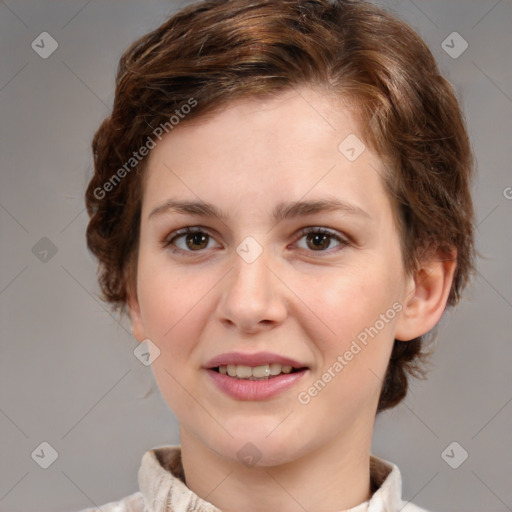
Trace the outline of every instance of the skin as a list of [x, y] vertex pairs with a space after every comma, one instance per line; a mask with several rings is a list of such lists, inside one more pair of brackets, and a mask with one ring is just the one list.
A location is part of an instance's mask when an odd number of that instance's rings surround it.
[[[150, 154], [144, 184], [136, 289], [130, 292], [129, 309], [135, 338], [140, 341], [149, 338], [161, 351], [152, 366], [161, 393], [179, 421], [184, 470], [188, 488], [224, 511], [337, 511], [355, 506], [370, 498], [369, 457], [377, 403], [394, 339], [409, 340], [430, 330], [442, 316], [456, 263], [433, 257], [414, 273], [405, 273], [392, 206], [381, 181], [382, 161], [369, 147], [352, 163], [337, 148], [350, 133], [364, 139], [349, 105], [335, 105], [323, 94], [308, 87], [298, 91], [287, 91], [269, 99], [252, 99], [232, 103], [210, 118], [177, 126]], [[293, 358], [310, 368], [299, 384], [267, 400], [238, 401], [222, 393], [213, 383], [202, 366], [215, 355], [232, 351], [254, 352], [269, 351]], [[373, 325], [395, 302], [402, 308], [307, 405], [299, 402], [298, 393], [311, 387], [364, 330]], [[275, 222], [270, 214], [279, 202], [318, 199], [335, 196], [367, 213], [325, 212]], [[170, 199], [211, 202], [227, 214], [224, 219], [168, 211], [150, 216], [150, 212]], [[249, 264], [235, 250], [248, 235], [256, 239], [264, 252]], [[257, 447], [261, 459], [249, 468], [236, 455], [248, 441]], [[305, 227], [328, 229], [347, 243], [328, 236], [324, 244], [298, 232]], [[174, 238], [173, 232], [187, 226], [200, 226], [207, 235], [204, 242], [194, 236]], [[176, 254], [171, 247], [189, 251]], [[175, 243], [165, 248], [164, 240]]]

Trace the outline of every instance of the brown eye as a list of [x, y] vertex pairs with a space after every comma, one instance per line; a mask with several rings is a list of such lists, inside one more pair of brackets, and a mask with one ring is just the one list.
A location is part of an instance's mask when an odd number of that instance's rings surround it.
[[307, 244], [308, 242], [308, 247], [314, 250], [321, 249], [326, 249], [329, 247], [332, 235], [319, 234], [315, 233], [311, 233], [306, 236]]
[[185, 238], [187, 247], [192, 250], [196, 250], [205, 248], [208, 244], [209, 235], [204, 233], [199, 232], [197, 233], [191, 233], [186, 235]]
[[[299, 247], [314, 252], [334, 252], [328, 249], [341, 249], [349, 243], [341, 236], [336, 233], [327, 230], [323, 228], [306, 228], [301, 231], [299, 241], [304, 238], [306, 241], [305, 247], [297, 242]], [[331, 245], [334, 240], [335, 245]]]
[[212, 248], [211, 242], [214, 242], [214, 238], [203, 229], [187, 227], [171, 233], [163, 242], [163, 246], [174, 252], [187, 253], [196, 252], [200, 252], [205, 249]]

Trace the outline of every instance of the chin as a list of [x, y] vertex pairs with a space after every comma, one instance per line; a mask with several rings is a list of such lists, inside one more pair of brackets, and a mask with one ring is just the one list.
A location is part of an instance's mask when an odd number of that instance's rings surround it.
[[248, 428], [243, 435], [239, 435], [232, 438], [225, 437], [222, 443], [215, 443], [216, 451], [222, 456], [249, 467], [270, 467], [285, 464], [291, 462], [301, 455], [301, 448], [305, 448], [303, 444], [297, 445], [290, 441], [284, 430], [280, 433], [274, 432], [269, 436], [268, 434], [269, 430], [264, 432], [255, 431]]

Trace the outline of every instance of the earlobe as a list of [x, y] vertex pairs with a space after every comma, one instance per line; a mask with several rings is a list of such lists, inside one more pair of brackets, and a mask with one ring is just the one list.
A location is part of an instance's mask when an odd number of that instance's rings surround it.
[[140, 307], [136, 293], [130, 287], [127, 292], [127, 304], [132, 325], [131, 329], [133, 337], [140, 342], [144, 341], [147, 337], [145, 334]]
[[432, 329], [439, 321], [446, 307], [456, 268], [456, 250], [449, 254], [437, 252], [434, 257], [426, 261], [422, 265], [409, 279], [409, 290], [404, 299], [401, 315], [396, 324], [395, 339], [402, 341], [408, 341], [423, 335]]

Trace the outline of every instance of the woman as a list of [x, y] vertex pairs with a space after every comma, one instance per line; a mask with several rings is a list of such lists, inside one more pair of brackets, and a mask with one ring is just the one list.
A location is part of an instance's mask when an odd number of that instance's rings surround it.
[[87, 244], [99, 261], [103, 298], [130, 317], [134, 338], [149, 345], [149, 358], [162, 395], [180, 422], [180, 445], [155, 448], [144, 455], [139, 473], [140, 491], [102, 507], [103, 511], [334, 511], [421, 510], [402, 501], [399, 468], [369, 453], [376, 413], [395, 406], [406, 396], [409, 374], [420, 374], [426, 339], [447, 307], [455, 304], [473, 268], [473, 210], [470, 192], [472, 158], [463, 119], [451, 86], [441, 77], [429, 49], [407, 25], [369, 3], [319, 0], [227, 0], [194, 3], [133, 44], [121, 59], [112, 114], [102, 124], [93, 141], [95, 172], [85, 195], [90, 219]]

